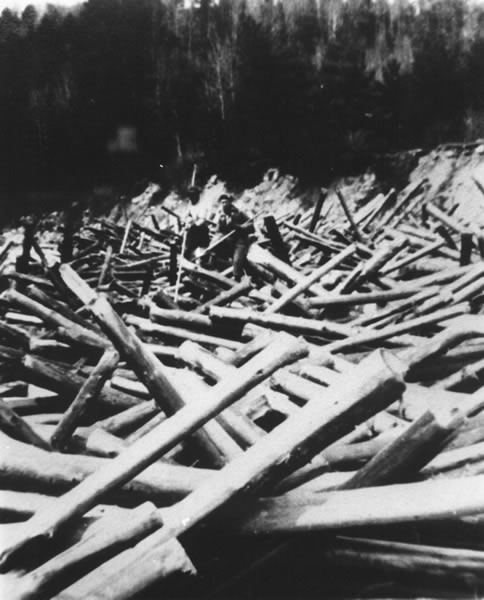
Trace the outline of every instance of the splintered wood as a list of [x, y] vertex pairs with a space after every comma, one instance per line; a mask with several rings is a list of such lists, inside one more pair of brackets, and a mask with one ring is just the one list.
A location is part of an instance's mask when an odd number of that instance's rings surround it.
[[252, 219], [242, 282], [233, 275], [232, 252], [242, 234], [214, 238], [203, 251], [189, 255], [183, 219], [169, 208], [166, 220], [133, 215], [124, 224], [108, 219], [93, 220], [76, 234], [68, 226], [58, 248], [41, 246], [32, 220], [25, 220], [22, 254], [9, 262], [10, 242], [1, 250], [0, 391], [0, 556], [2, 597], [15, 599], [54, 598], [63, 600], [148, 598], [243, 597], [291, 597], [478, 597], [484, 594], [484, 279], [482, 227], [454, 216], [450, 199], [427, 200], [425, 180], [377, 196], [358, 206], [343, 190], [321, 191], [314, 208], [295, 214], [258, 214]]

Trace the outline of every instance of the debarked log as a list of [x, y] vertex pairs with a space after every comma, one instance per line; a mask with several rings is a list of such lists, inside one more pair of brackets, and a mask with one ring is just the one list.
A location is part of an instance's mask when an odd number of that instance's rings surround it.
[[304, 343], [289, 336], [278, 335], [268, 348], [239, 369], [237, 374], [211, 388], [209, 397], [203, 402], [183, 408], [134, 443], [122, 453], [52, 504], [49, 509], [35, 514], [15, 539], [4, 548], [0, 556], [1, 564], [7, 566], [10, 559], [14, 560], [17, 552], [26, 548], [34, 541], [52, 538], [61, 526], [76, 516], [81, 516], [109, 491], [124, 484], [142, 471], [185, 437], [190, 434], [267, 377], [278, 368], [291, 363], [307, 354], [308, 350]]
[[[334, 412], [328, 416], [326, 412], [320, 417], [320, 404], [315, 402], [302, 409], [297, 416], [288, 419], [259, 442], [218, 472], [210, 481], [210, 485], [203, 484], [193, 493], [163, 513], [163, 527], [140, 542], [135, 546], [106, 562], [92, 573], [91, 584], [86, 587], [72, 586], [67, 597], [80, 598], [87, 593], [90, 598], [115, 598], [112, 594], [106, 595], [106, 586], [122, 568], [129, 568], [130, 577], [116, 589], [116, 599], [129, 598], [160, 578], [160, 574], [154, 571], [146, 572], [145, 563], [160, 545], [190, 529], [228, 501], [254, 491], [282, 477], [303, 464], [313, 455], [349, 431], [356, 424], [378, 412], [400, 394], [403, 388], [399, 374], [385, 359], [382, 353], [374, 353], [371, 357], [361, 362], [344, 385], [329, 388], [333, 394]], [[392, 361], [393, 367], [398, 368], [397, 364]]]
[[273, 314], [267, 315], [248, 309], [242, 309], [215, 307], [210, 307], [210, 317], [214, 320], [218, 320], [225, 319], [243, 324], [252, 323], [273, 329], [286, 331], [297, 334], [320, 336], [342, 336], [347, 337], [355, 334], [355, 330], [349, 325], [331, 322], [326, 320], [315, 320], [298, 317], [292, 317], [284, 315]]
[[389, 524], [406, 523], [444, 519], [458, 519], [463, 516], [484, 513], [484, 475], [463, 478], [431, 480], [423, 482], [399, 484], [340, 491], [301, 494], [296, 491], [280, 497], [258, 499], [248, 508], [238, 510], [234, 507], [213, 517], [223, 525], [220, 530], [230, 532], [236, 531], [249, 534], [290, 533], [309, 531], [319, 531], [360, 526], [377, 526]]
[[[13, 488], [60, 495], [85, 480], [102, 468], [107, 470], [112, 461], [104, 458], [81, 455], [69, 455], [56, 452], [49, 452], [21, 442], [0, 434], [1, 451], [0, 456], [0, 482]], [[185, 496], [196, 488], [203, 481], [212, 474], [212, 470], [158, 463], [149, 467], [122, 487], [119, 497], [131, 503], [147, 500], [151, 500], [157, 503], [170, 503]]]

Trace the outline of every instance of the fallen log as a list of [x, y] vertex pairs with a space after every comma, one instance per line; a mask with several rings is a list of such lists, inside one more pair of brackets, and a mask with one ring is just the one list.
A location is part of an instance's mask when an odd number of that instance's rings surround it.
[[[92, 598], [99, 598], [101, 591], [119, 570], [121, 565], [125, 568], [129, 565], [130, 579], [117, 588], [117, 598], [129, 598], [160, 578], [159, 574], [153, 571], [148, 574], [143, 566], [159, 545], [183, 533], [213, 512], [217, 508], [241, 494], [246, 494], [278, 478], [302, 464], [312, 455], [351, 429], [355, 422], [367, 418], [382, 408], [403, 389], [398, 376], [385, 361], [381, 354], [375, 354], [355, 368], [355, 377], [337, 390], [333, 390], [335, 408], [333, 414], [319, 419], [319, 403], [314, 403], [299, 412], [297, 418], [287, 420], [258, 443], [225, 467], [210, 481], [210, 485], [201, 485], [193, 494], [163, 513], [163, 527], [144, 539], [131, 549], [118, 555], [93, 571], [91, 585], [82, 589], [82, 593]], [[68, 591], [73, 598], [81, 597], [80, 587], [75, 584]], [[341, 397], [341, 402], [336, 401], [336, 396]]]
[[85, 412], [89, 404], [96, 400], [102, 389], [105, 383], [111, 376], [119, 361], [119, 354], [113, 349], [104, 352], [96, 367], [88, 377], [59, 423], [51, 439], [52, 447], [62, 450], [75, 430], [80, 418]]
[[240, 342], [224, 338], [203, 333], [199, 333], [190, 329], [186, 329], [179, 327], [169, 326], [151, 322], [150, 320], [132, 315], [126, 316], [126, 324], [134, 326], [144, 334], [158, 335], [177, 338], [183, 340], [187, 339], [212, 346], [220, 346], [235, 350], [239, 349], [241, 345]]
[[[26, 353], [20, 360], [20, 364], [23, 377], [30, 382], [45, 388], [70, 397], [74, 398], [85, 382], [85, 378], [54, 363]], [[120, 411], [138, 404], [139, 400], [133, 396], [120, 392], [116, 392], [105, 385], [100, 394], [98, 400], [100, 404], [110, 409]]]
[[284, 294], [264, 311], [267, 314], [273, 314], [277, 312], [286, 305], [297, 297], [301, 293], [308, 289], [311, 285], [315, 283], [346, 259], [354, 253], [356, 249], [356, 245], [351, 245], [338, 254], [323, 265], [298, 283], [285, 294]]
[[45, 450], [51, 450], [50, 445], [40, 436], [36, 433], [34, 429], [7, 404], [4, 400], [0, 399], [0, 430], [12, 437], [20, 441], [36, 446]]
[[201, 314], [206, 313], [211, 306], [222, 306], [248, 293], [253, 288], [252, 284], [248, 278], [247, 278], [235, 284], [229, 289], [222, 292], [195, 309], [194, 313], [199, 313]]
[[[224, 512], [215, 517], [223, 526], [221, 531], [237, 531], [252, 535], [276, 533], [293, 533], [307, 531], [320, 531], [362, 526], [377, 526], [400, 523], [413, 523], [441, 519], [455, 520], [468, 515], [481, 514], [484, 509], [484, 475], [458, 479], [440, 479], [414, 483], [408, 483], [339, 491], [301, 494], [297, 490], [280, 497], [257, 499], [252, 505], [241, 510], [232, 507], [230, 512]], [[242, 520], [236, 519], [239, 514]]]
[[152, 353], [148, 350], [134, 333], [130, 331], [105, 297], [97, 295], [68, 265], [61, 265], [60, 272], [65, 284], [87, 305], [118, 351], [128, 362], [141, 380], [151, 392], [153, 397], [164, 411], [170, 414], [184, 406], [185, 402], [168, 377], [163, 366]]
[[354, 489], [363, 486], [369, 481], [371, 485], [383, 485], [405, 481], [414, 475], [443, 449], [446, 444], [464, 422], [466, 416], [461, 412], [450, 411], [445, 416], [441, 410], [438, 415], [429, 411], [421, 416], [379, 452], [348, 481], [339, 489]]
[[13, 304], [24, 309], [57, 328], [60, 334], [65, 338], [72, 342], [80, 344], [84, 344], [91, 347], [104, 349], [109, 348], [111, 344], [101, 336], [93, 331], [77, 324], [54, 310], [50, 309], [15, 290], [9, 289], [2, 293], [1, 298], [10, 304]]
[[297, 334], [301, 334], [321, 336], [351, 336], [354, 332], [353, 328], [345, 324], [335, 323], [327, 320], [319, 321], [297, 317], [291, 317], [284, 315], [280, 315], [272, 314], [268, 315], [247, 309], [237, 309], [217, 307], [210, 307], [210, 317], [215, 321], [224, 319], [242, 324], [248, 323], [252, 323], [273, 329], [282, 330]]
[[409, 320], [399, 324], [386, 327], [380, 330], [358, 333], [343, 340], [339, 340], [326, 345], [325, 350], [329, 352], [334, 352], [357, 347], [363, 344], [368, 344], [378, 342], [392, 338], [403, 333], [407, 333], [421, 327], [441, 322], [469, 312], [470, 308], [468, 304], [464, 303], [447, 309], [443, 309], [430, 315]]
[[187, 435], [191, 433], [268, 376], [278, 368], [294, 361], [307, 354], [307, 348], [299, 341], [289, 337], [285, 338], [279, 336], [276, 341], [258, 356], [241, 368], [237, 377], [231, 377], [229, 381], [224, 381], [211, 388], [210, 397], [204, 402], [181, 409], [170, 418], [145, 435], [108, 464], [62, 497], [47, 510], [37, 513], [30, 519], [15, 540], [4, 548], [0, 556], [1, 565], [5, 565], [14, 558], [20, 550], [28, 547], [31, 543], [52, 538], [61, 526], [76, 516], [82, 515], [110, 490], [121, 485], [139, 473]]
[[[12, 439], [0, 433], [2, 451], [0, 456], [2, 485], [11, 485], [12, 489], [19, 488], [34, 492], [43, 492], [56, 495], [65, 493], [69, 490], [73, 490], [82, 482], [86, 481], [101, 469], [109, 470], [115, 459], [107, 459], [98, 457], [51, 452]], [[163, 463], [157, 463], [141, 471], [111, 496], [110, 500], [122, 500], [131, 504], [141, 501], [150, 500], [160, 503], [170, 503], [186, 495], [195, 489], [202, 481], [214, 472], [210, 470]], [[55, 500], [57, 504], [63, 496]], [[110, 497], [106, 494], [105, 499]]]

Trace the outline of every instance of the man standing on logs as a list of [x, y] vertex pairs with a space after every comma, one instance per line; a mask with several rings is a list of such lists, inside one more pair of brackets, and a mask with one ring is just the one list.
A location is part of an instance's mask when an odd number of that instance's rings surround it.
[[233, 197], [227, 194], [222, 194], [219, 199], [221, 206], [221, 212], [218, 222], [218, 232], [224, 235], [231, 233], [231, 237], [227, 240], [233, 248], [233, 271], [236, 281], [240, 281], [242, 277], [250, 242], [250, 233], [254, 231], [254, 227], [251, 219], [243, 212], [234, 206], [233, 201]]
[[198, 248], [205, 248], [209, 245], [210, 239], [210, 235], [209, 226], [206, 213], [200, 203], [200, 189], [192, 185], [188, 190], [187, 194], [190, 202], [185, 220], [186, 234], [185, 257], [190, 259]]

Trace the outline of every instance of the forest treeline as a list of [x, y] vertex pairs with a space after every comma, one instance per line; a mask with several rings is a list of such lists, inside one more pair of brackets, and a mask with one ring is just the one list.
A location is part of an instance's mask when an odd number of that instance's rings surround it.
[[27, 190], [71, 189], [106, 182], [164, 177], [196, 162], [206, 172], [217, 172], [231, 178], [244, 178], [269, 166], [277, 166], [301, 176], [324, 181], [336, 174], [362, 167], [379, 154], [484, 136], [484, 6], [464, 0], [345, 0], [201, 0], [188, 6], [181, 0], [89, 0], [70, 12], [50, 5], [41, 15], [32, 5], [19, 13], [6, 9], [0, 15], [0, 190], [18, 198]]

